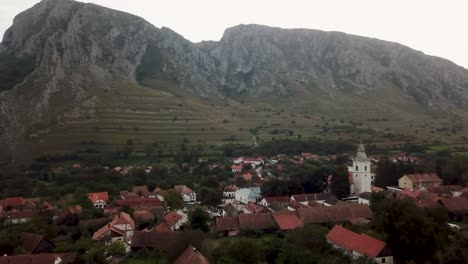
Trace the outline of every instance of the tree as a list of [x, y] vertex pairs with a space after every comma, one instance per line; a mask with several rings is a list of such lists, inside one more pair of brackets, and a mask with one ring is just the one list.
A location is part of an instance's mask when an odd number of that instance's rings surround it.
[[133, 215], [134, 211], [134, 209], [127, 204], [125, 205], [123, 205], [121, 209], [121, 211], [126, 213], [130, 215], [130, 216]]
[[173, 210], [176, 209], [182, 209], [183, 207], [183, 201], [181, 196], [176, 190], [172, 189], [167, 192], [167, 193], [164, 197], [165, 202], [168, 207]]
[[[384, 232], [387, 236], [386, 242], [392, 251], [396, 260], [413, 261], [417, 263], [434, 262], [438, 254], [445, 251], [446, 246], [450, 240], [449, 238], [451, 231], [446, 224], [447, 220], [447, 213], [441, 208], [436, 207], [427, 209], [417, 207], [411, 200], [386, 199], [377, 206], [374, 212], [374, 223], [377, 231]], [[420, 248], [424, 248], [424, 254], [421, 254]]]
[[214, 263], [226, 263], [253, 264], [262, 263], [261, 249], [255, 240], [251, 239], [243, 238], [233, 240], [226, 240], [219, 244], [215, 249], [213, 253]]
[[198, 207], [193, 210], [189, 212], [189, 218], [190, 226], [194, 229], [200, 229], [204, 232], [208, 232], [210, 228], [209, 227], [210, 215], [200, 207]]
[[337, 168], [337, 169], [333, 174], [333, 176], [331, 182], [330, 191], [339, 199], [350, 196], [350, 185], [349, 181], [347, 168], [343, 167], [345, 166], [341, 166]]
[[222, 203], [222, 193], [219, 189], [202, 187], [200, 190], [199, 196], [200, 198], [200, 202], [205, 205], [216, 206]]
[[124, 243], [121, 241], [116, 241], [107, 247], [107, 251], [106, 254], [109, 258], [109, 256], [115, 256], [113, 257], [120, 256], [124, 256], [126, 253], [126, 251]]

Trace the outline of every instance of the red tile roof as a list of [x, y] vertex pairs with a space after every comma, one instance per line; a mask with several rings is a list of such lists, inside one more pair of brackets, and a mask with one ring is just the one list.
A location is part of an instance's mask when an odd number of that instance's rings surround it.
[[429, 174], [407, 174], [402, 177], [407, 176], [412, 182], [416, 184], [419, 183], [425, 183], [438, 182], [442, 182], [442, 180], [440, 177], [433, 173]]
[[9, 198], [5, 198], [5, 202], [4, 203], [6, 207], [19, 207], [25, 204], [23, 197], [11, 197]]
[[282, 231], [283, 230], [291, 230], [296, 228], [303, 227], [304, 225], [300, 219], [298, 217], [295, 212], [279, 211], [272, 213], [272, 214], [276, 222]]
[[286, 203], [290, 202], [290, 198], [287, 196], [278, 196], [276, 197], [264, 197], [264, 198], [268, 204], [269, 203], [275, 202], [282, 203]]
[[[292, 208], [296, 210], [299, 208], [306, 208], [310, 207], [309, 205], [305, 205], [299, 202], [294, 201], [290, 201], [292, 202], [289, 202], [287, 206]], [[319, 206], [318, 204], [315, 205]]]
[[8, 212], [4, 215], [7, 216], [4, 218], [9, 219], [21, 219], [32, 218], [35, 214], [35, 212], [31, 211], [16, 211], [14, 212]]
[[178, 232], [149, 232], [135, 231], [132, 238], [131, 247], [134, 251], [135, 249], [148, 248], [153, 249], [161, 251], [165, 253], [171, 258], [175, 258], [181, 254], [190, 244], [198, 244], [204, 239], [204, 235], [199, 232], [182, 231]]
[[264, 206], [259, 204], [255, 204], [250, 202], [249, 201], [245, 207], [248, 210], [252, 213], [255, 214], [263, 212], [269, 212], [268, 208]]
[[238, 216], [239, 218], [239, 225], [241, 229], [248, 229], [261, 230], [277, 228], [278, 227], [271, 213], [259, 213], [257, 214], [242, 214]]
[[139, 196], [147, 198], [151, 196], [152, 194], [149, 190], [147, 186], [145, 185], [143, 186], [134, 186], [132, 189], [132, 193], [134, 193], [138, 195]]
[[216, 218], [216, 230], [219, 231], [230, 231], [239, 230], [239, 219], [236, 215], [232, 217]]
[[127, 199], [123, 199], [115, 200], [114, 202], [116, 206], [121, 207], [127, 205], [131, 207], [156, 206], [162, 206], [162, 202], [157, 198], [131, 198]]
[[189, 195], [193, 193], [193, 190], [192, 190], [185, 185], [175, 185], [174, 189], [180, 194], [184, 194]]
[[468, 212], [468, 199], [464, 197], [455, 197], [453, 198], [442, 198], [440, 199], [440, 203], [445, 207], [446, 207], [448, 211], [453, 212]]
[[164, 218], [165, 222], [171, 227], [175, 225], [176, 225], [176, 223], [182, 219], [182, 218], [183, 217], [174, 211], [170, 211]]
[[325, 223], [329, 222], [328, 214], [327, 212], [327, 208], [325, 207], [312, 207], [310, 208], [299, 208], [298, 207], [297, 212], [301, 220], [302, 220], [304, 224], [312, 224]]
[[125, 231], [126, 230], [121, 230], [115, 226], [119, 225], [128, 224], [133, 229], [131, 230], [135, 230], [135, 224], [134, 220], [130, 217], [130, 215], [124, 212], [120, 212], [119, 214], [115, 216], [113, 220], [108, 224], [107, 224], [100, 229], [96, 231], [93, 235], [92, 239], [95, 240], [99, 240], [106, 239], [105, 235], [106, 235], [108, 231], [114, 232], [121, 235], [124, 235]]
[[209, 264], [208, 260], [198, 251], [192, 246], [190, 244], [185, 251], [175, 260], [174, 264]]
[[154, 230], [154, 231], [159, 232], [170, 232], [172, 231], [170, 227], [169, 228], [168, 224], [164, 223], [161, 223], [155, 227]]
[[57, 258], [59, 257], [64, 258], [60, 255], [64, 255], [62, 254], [27, 254], [25, 255], [4, 256], [0, 256], [0, 264], [54, 264]]
[[342, 222], [352, 218], [357, 218], [372, 219], [373, 215], [368, 205], [362, 204], [344, 204], [346, 205], [328, 206], [306, 208], [302, 208], [296, 209], [300, 219], [306, 224], [315, 223]]
[[88, 197], [90, 201], [91, 200], [92, 203], [95, 203], [100, 200], [107, 202], [109, 201], [109, 199], [108, 192], [96, 192], [92, 193], [88, 193]]
[[382, 251], [386, 246], [385, 242], [376, 239], [367, 235], [363, 234], [358, 234], [353, 232], [338, 225], [335, 225], [331, 231], [326, 235], [326, 239], [330, 242], [346, 250], [350, 251], [354, 251], [362, 255], [367, 256], [371, 258], [376, 258]]

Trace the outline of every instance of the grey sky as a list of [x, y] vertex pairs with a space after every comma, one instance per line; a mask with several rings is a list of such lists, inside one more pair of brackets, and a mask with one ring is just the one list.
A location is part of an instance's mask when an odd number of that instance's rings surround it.
[[[192, 41], [197, 42], [203, 40], [219, 40], [225, 29], [234, 25], [252, 23], [289, 28], [306, 28], [338, 31], [392, 41], [401, 43], [428, 54], [446, 58], [468, 69], [468, 14], [468, 0], [395, 0], [391, 1], [369, 0], [320, 0], [291, 0], [287, 1], [267, 0], [196, 0], [87, 0], [83, 2], [90, 2], [131, 13], [142, 17], [158, 27], [165, 26], [170, 28]], [[38, 2], [38, 0], [0, 0], [0, 33], [3, 37], [4, 31], [10, 26], [15, 15]]]

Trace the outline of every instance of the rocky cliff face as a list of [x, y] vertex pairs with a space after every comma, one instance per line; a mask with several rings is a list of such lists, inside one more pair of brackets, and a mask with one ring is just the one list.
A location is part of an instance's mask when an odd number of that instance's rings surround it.
[[468, 100], [468, 71], [446, 60], [428, 56], [399, 44], [340, 33], [301, 29], [284, 29], [255, 25], [242, 25], [227, 29], [221, 41], [193, 44], [168, 28], [158, 29], [139, 17], [90, 4], [86, 4], [69, 0], [44, 0], [17, 16], [11, 28], [6, 32], [0, 47], [0, 53], [15, 61], [30, 57], [32, 71], [25, 77], [20, 75], [7, 90], [0, 93], [0, 140], [10, 152], [14, 152], [15, 144], [32, 129], [44, 128], [57, 123], [65, 116], [75, 118], [92, 117], [96, 101], [100, 99], [95, 90], [105, 91], [113, 88], [111, 82], [117, 77], [146, 84], [152, 80], [165, 79], [174, 81], [188, 92], [201, 96], [229, 96], [234, 99], [246, 97], [297, 95], [297, 100], [307, 100], [298, 96], [298, 91], [306, 87], [313, 93], [319, 91], [331, 98], [345, 97], [351, 94], [364, 97], [370, 92], [390, 86], [398, 91], [402, 99], [417, 104], [423, 108], [434, 111], [450, 111], [456, 108], [466, 109]]

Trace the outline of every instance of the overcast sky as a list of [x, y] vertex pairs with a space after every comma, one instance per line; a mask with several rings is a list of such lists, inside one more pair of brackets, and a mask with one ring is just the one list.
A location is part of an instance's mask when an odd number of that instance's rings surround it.
[[[165, 26], [170, 28], [192, 41], [197, 42], [203, 40], [219, 40], [225, 29], [234, 25], [251, 23], [288, 28], [307, 28], [343, 32], [398, 42], [428, 54], [446, 58], [468, 69], [468, 0], [395, 0], [391, 1], [369, 0], [320, 0], [291, 0], [287, 1], [267, 0], [184, 0], [88, 0], [82, 2], [90, 2], [131, 13], [142, 17], [158, 27]], [[39, 2], [39, 0], [0, 0], [0, 36], [10, 26], [15, 15]]]

